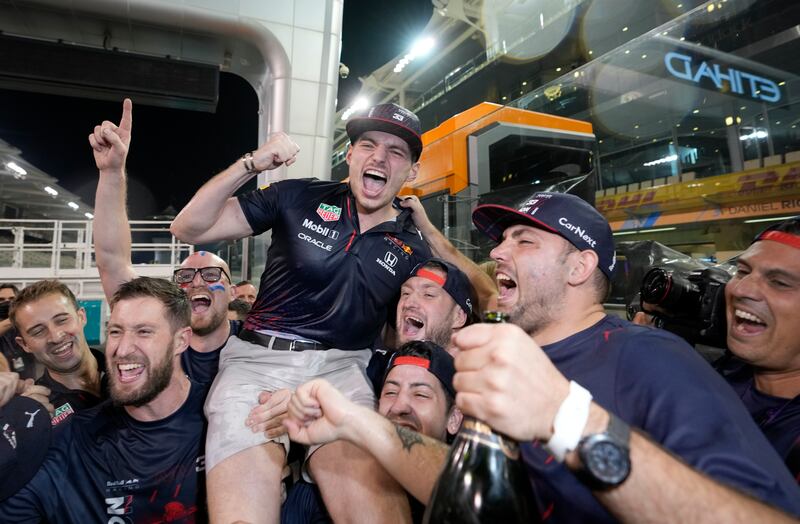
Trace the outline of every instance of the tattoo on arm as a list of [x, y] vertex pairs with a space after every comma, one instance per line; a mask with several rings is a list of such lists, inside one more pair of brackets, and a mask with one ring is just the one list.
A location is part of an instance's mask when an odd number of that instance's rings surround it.
[[395, 429], [404, 449], [409, 453], [414, 444], [419, 444], [424, 445], [423, 439], [419, 434], [404, 427], [395, 425]]

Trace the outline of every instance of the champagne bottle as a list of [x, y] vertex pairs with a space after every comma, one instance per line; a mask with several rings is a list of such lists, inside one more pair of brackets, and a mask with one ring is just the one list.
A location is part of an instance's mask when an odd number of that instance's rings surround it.
[[[495, 431], [488, 425], [472, 417], [465, 417], [461, 428], [454, 441], [446, 464], [435, 486], [424, 517], [424, 524], [536, 523], [541, 521], [536, 506], [529, 478], [521, 461], [518, 444], [508, 437]], [[485, 312], [483, 322], [496, 323], [506, 322], [507, 315], [497, 312]]]

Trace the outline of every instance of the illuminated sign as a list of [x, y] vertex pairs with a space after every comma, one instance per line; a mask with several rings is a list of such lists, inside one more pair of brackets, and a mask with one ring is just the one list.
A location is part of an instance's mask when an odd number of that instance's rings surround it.
[[664, 62], [667, 70], [672, 76], [698, 84], [708, 78], [719, 90], [730, 91], [734, 93], [769, 102], [778, 102], [781, 98], [780, 89], [776, 82], [770, 79], [730, 67], [725, 68], [709, 60], [701, 60], [689, 55], [676, 52], [669, 52], [664, 57]]

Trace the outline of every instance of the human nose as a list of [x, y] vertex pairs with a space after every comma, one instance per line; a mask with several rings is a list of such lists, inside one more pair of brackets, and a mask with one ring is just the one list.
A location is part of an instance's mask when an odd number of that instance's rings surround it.
[[410, 403], [407, 395], [403, 393], [398, 393], [389, 411], [390, 414], [398, 415], [402, 415], [406, 414], [410, 412]]
[[736, 277], [727, 284], [727, 291], [732, 298], [758, 300], [762, 298], [760, 279], [752, 273], [750, 273], [745, 275]]
[[494, 261], [499, 262], [507, 260], [507, 241], [503, 239], [490, 253], [490, 258]]

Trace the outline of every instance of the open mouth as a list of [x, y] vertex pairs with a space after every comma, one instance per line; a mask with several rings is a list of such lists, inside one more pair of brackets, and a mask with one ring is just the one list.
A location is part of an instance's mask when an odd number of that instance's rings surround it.
[[370, 196], [375, 196], [382, 192], [387, 182], [387, 177], [385, 173], [372, 169], [364, 171], [363, 180], [364, 191]]
[[196, 295], [191, 298], [191, 308], [193, 314], [198, 313], [202, 313], [206, 311], [210, 308], [211, 302], [210, 296], [202, 295]]
[[759, 317], [749, 312], [744, 311], [740, 309], [734, 309], [734, 322], [733, 328], [736, 333], [747, 336], [757, 335], [763, 333], [768, 327], [766, 322]]
[[145, 369], [144, 365], [140, 363], [119, 363], [117, 366], [117, 370], [118, 378], [121, 383], [129, 383], [138, 379], [143, 373]]
[[391, 417], [390, 419], [395, 425], [407, 428], [417, 432], [419, 432], [418, 425], [411, 421], [406, 417]]
[[67, 359], [72, 356], [73, 350], [73, 344], [74, 340], [72, 339], [58, 345], [50, 351], [50, 355], [58, 359]]
[[408, 315], [403, 317], [403, 322], [402, 331], [405, 336], [409, 338], [413, 338], [419, 335], [423, 329], [425, 324], [423, 320], [417, 317]]
[[513, 299], [516, 295], [517, 284], [512, 278], [505, 274], [497, 272], [496, 275], [496, 280], [499, 294], [498, 295], [498, 303], [503, 302], [507, 302]]

